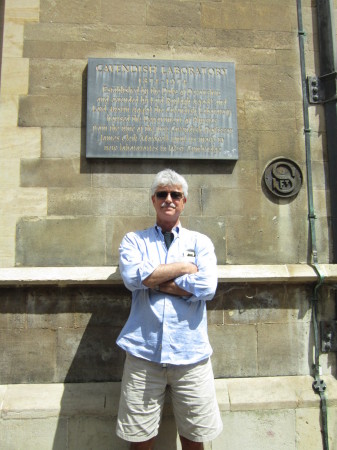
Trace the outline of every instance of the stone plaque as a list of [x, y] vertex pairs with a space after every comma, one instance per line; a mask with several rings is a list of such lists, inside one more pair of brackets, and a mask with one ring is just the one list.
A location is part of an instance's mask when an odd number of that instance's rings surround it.
[[238, 160], [238, 150], [235, 69], [234, 63], [159, 60], [103, 59], [89, 59], [88, 68], [86, 154], [87, 158], [155, 158]]

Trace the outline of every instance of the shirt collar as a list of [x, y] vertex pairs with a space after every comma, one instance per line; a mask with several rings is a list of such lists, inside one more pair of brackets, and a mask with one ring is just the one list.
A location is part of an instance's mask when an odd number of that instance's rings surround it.
[[[178, 236], [182, 227], [181, 228], [181, 224], [179, 221], [178, 225], [173, 228], [172, 231], [175, 236]], [[162, 234], [162, 230], [160, 226], [156, 225], [155, 224], [155, 228], [158, 233]]]

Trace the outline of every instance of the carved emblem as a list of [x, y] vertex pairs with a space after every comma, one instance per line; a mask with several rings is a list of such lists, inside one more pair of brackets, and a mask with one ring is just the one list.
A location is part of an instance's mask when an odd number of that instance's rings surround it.
[[298, 193], [302, 185], [303, 176], [300, 168], [293, 160], [281, 157], [276, 159], [275, 159], [268, 164], [264, 172], [263, 178], [266, 186], [271, 193], [277, 197], [286, 198], [294, 196]]

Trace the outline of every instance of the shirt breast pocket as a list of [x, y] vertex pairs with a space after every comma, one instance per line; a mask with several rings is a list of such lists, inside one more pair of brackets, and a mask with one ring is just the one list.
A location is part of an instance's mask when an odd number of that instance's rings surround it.
[[193, 263], [195, 264], [196, 258], [196, 257], [194, 249], [188, 249], [183, 252], [183, 261]]

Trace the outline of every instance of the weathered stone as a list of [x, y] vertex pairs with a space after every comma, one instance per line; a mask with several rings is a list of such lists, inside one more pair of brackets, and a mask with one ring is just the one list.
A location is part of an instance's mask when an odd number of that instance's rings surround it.
[[146, 21], [146, 4], [141, 0], [131, 0], [127, 2], [122, 2], [118, 0], [101, 0], [101, 19], [103, 23], [118, 25], [125, 25], [129, 26], [136, 25], [145, 25]]
[[31, 127], [39, 126], [44, 127], [52, 126], [57, 127], [80, 127], [84, 125], [85, 115], [85, 107], [83, 103], [81, 95], [50, 96], [46, 95], [30, 96], [20, 98], [19, 116], [18, 121], [19, 125]]
[[75, 23], [91, 23], [99, 18], [100, 10], [100, 4], [93, 0], [74, 0], [70, 2], [67, 0], [58, 0], [56, 4], [54, 0], [45, 0], [41, 3], [40, 10], [40, 22], [55, 22], [68, 23], [66, 22]]
[[25, 159], [21, 160], [21, 186], [26, 187], [34, 186], [43, 187], [74, 187], [81, 188], [90, 186], [91, 180], [87, 163], [77, 158], [69, 159], [53, 158], [47, 158], [45, 159]]
[[40, 156], [41, 150], [41, 130], [38, 128], [16, 128], [0, 128], [0, 159], [36, 158]]
[[5, 330], [12, 330], [18, 328], [22, 329], [26, 328], [27, 322], [27, 295], [25, 291], [21, 289], [16, 289], [10, 290], [1, 288], [0, 291], [0, 329]]
[[121, 379], [125, 356], [123, 351], [117, 346], [115, 342], [121, 328], [109, 327], [98, 327], [93, 323], [89, 322], [86, 328], [66, 329], [59, 329], [58, 333], [57, 362], [58, 360], [56, 376], [57, 380], [63, 381], [68, 383], [79, 382], [117, 381]]
[[1, 194], [0, 199], [0, 215], [29, 215], [42, 215], [46, 214], [46, 209], [47, 193], [46, 189], [34, 188], [29, 188], [25, 189], [21, 188], [9, 188], [7, 189], [0, 189]]
[[244, 449], [255, 450], [267, 449], [268, 448], [275, 450], [296, 450], [296, 444], [295, 419], [295, 414], [294, 410], [279, 410], [275, 411], [251, 411], [237, 412], [234, 414], [223, 414], [222, 419], [226, 433], [225, 438], [222, 434], [212, 442], [212, 450], [224, 450], [224, 440], [227, 446], [232, 450], [240, 450]]
[[24, 448], [27, 450], [35, 450], [38, 448], [43, 449], [64, 450], [67, 446], [67, 429], [68, 427], [67, 420], [61, 418], [54, 417], [37, 420], [33, 419], [21, 421], [22, 420], [2, 421], [0, 423], [0, 431], [2, 438], [2, 444], [5, 449], [11, 449]]
[[82, 417], [76, 418], [74, 417], [69, 420], [69, 440], [68, 442], [69, 448], [76, 448], [76, 447], [84, 449], [89, 448], [93, 448], [99, 450], [111, 450], [116, 449], [121, 450], [128, 449], [130, 445], [127, 441], [124, 441], [116, 436], [115, 427], [116, 429], [116, 421], [109, 418]]
[[200, 27], [200, 7], [199, 2], [180, 2], [175, 0], [168, 2], [164, 0], [159, 1], [157, 0], [150, 0], [147, 4], [146, 24], [150, 26], [157, 25], [165, 25], [169, 27], [175, 26], [181, 27], [196, 28]]
[[2, 58], [1, 79], [1, 89], [2, 93], [9, 95], [27, 94], [28, 90], [28, 60], [21, 58]]
[[24, 55], [28, 58], [39, 58], [46, 59], [44, 58], [55, 59], [76, 59], [83, 60], [91, 57], [94, 58], [105, 58], [115, 56], [116, 44], [112, 42], [101, 42], [91, 41], [71, 42], [37, 41], [39, 42], [31, 41], [25, 41], [24, 48]]
[[4, 57], [22, 57], [23, 37], [23, 24], [18, 23], [9, 21], [6, 21], [6, 26], [3, 32], [3, 53], [2, 53]]
[[248, 377], [257, 375], [257, 333], [255, 325], [243, 325], [239, 326], [233, 325], [210, 325], [208, 331], [210, 340], [213, 350], [212, 360], [214, 373], [215, 378], [232, 376], [235, 377]]
[[105, 222], [102, 218], [88, 217], [82, 217], [80, 218], [49, 219], [29, 218], [22, 219], [18, 222], [17, 229], [17, 238], [16, 257], [17, 265], [32, 266], [87, 266], [104, 265], [106, 249], [105, 242]]
[[40, 59], [31, 59], [29, 67], [29, 91], [30, 95], [46, 95], [50, 96], [59, 95], [72, 96], [77, 95], [81, 95], [83, 91], [83, 79], [86, 73], [87, 60], [76, 60], [56, 59], [52, 60]]
[[218, 216], [216, 217], [200, 217], [191, 215], [187, 219], [187, 221], [183, 220], [183, 223], [188, 229], [200, 232], [207, 235], [212, 241], [215, 248], [217, 259], [218, 264], [223, 264], [226, 260], [226, 239], [225, 224], [226, 222], [225, 217]]
[[310, 323], [300, 322], [290, 322], [281, 324], [261, 324], [257, 326], [258, 336], [258, 375], [262, 376], [303, 375], [310, 374], [312, 363], [312, 355], [309, 350], [312, 346], [312, 336], [310, 328]]
[[125, 209], [127, 204], [127, 213], [131, 216], [141, 216], [148, 208], [149, 203], [148, 190], [142, 189], [130, 189], [126, 190], [116, 188], [112, 189], [102, 188], [81, 189], [75, 188], [51, 188], [48, 192], [48, 213], [52, 215], [95, 215], [120, 216], [125, 215]]
[[56, 337], [55, 332], [46, 329], [42, 330], [32, 329], [17, 329], [0, 329], [1, 356], [0, 365], [1, 381], [6, 384], [17, 383], [33, 383], [38, 380], [41, 382], [47, 382], [53, 379], [56, 365]]
[[[79, 154], [85, 154], [85, 129], [81, 128], [42, 128], [42, 158], [52, 158], [73, 159], [78, 158]], [[24, 129], [29, 131], [29, 128]]]

